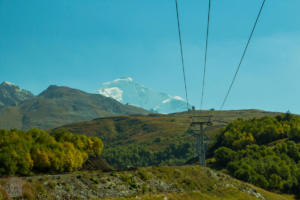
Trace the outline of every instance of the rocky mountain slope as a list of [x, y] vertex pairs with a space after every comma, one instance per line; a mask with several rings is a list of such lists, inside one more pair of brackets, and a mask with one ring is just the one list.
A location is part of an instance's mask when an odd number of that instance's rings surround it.
[[124, 105], [113, 99], [97, 94], [90, 94], [79, 90], [66, 87], [52, 86], [49, 87], [39, 95], [18, 103], [16, 106], [4, 106], [0, 108], [0, 128], [7, 129], [16, 128], [25, 130], [34, 127], [43, 129], [47, 129], [70, 123], [90, 120], [101, 117], [105, 117], [117, 115], [139, 115], [148, 114], [149, 112], [133, 106]]
[[20, 89], [19, 86], [16, 85], [12, 83], [5, 81], [4, 82], [0, 84], [0, 106], [15, 106], [19, 104], [21, 102], [25, 100], [33, 98], [34, 96], [32, 93], [26, 90]]
[[98, 91], [100, 95], [101, 94], [107, 97], [110, 97], [124, 104], [128, 104], [140, 107], [153, 112], [162, 113], [170, 113], [181, 112], [187, 110], [187, 106], [186, 101], [182, 98], [178, 96], [172, 96], [165, 93], [155, 91], [135, 82], [132, 78], [120, 78], [110, 82], [103, 83], [101, 87]]
[[225, 174], [194, 165], [194, 166], [151, 167], [128, 171], [104, 173], [99, 171], [87, 172], [79, 172], [71, 174], [51, 175], [46, 175], [22, 178], [4, 178], [0, 179], [0, 197], [13, 197], [16, 199], [24, 198], [25, 199], [41, 199], [46, 200], [54, 199], [58, 200], [71, 199], [120, 199], [124, 200], [129, 199], [161, 200], [165, 199], [174, 200], [184, 199], [191, 200], [221, 200], [225, 199], [238, 200], [292, 200], [295, 198], [290, 195], [283, 195], [269, 192], [246, 183], [236, 180]]

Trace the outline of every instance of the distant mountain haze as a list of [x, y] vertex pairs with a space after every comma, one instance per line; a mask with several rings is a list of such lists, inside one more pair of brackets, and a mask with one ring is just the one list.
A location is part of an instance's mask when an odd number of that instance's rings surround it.
[[150, 112], [143, 109], [132, 106], [122, 104], [112, 98], [108, 98], [98, 94], [91, 94], [79, 90], [66, 87], [55, 86], [55, 85], [50, 86], [44, 91], [37, 96], [33, 96], [30, 92], [20, 90], [18, 86], [4, 82], [0, 87], [0, 101], [4, 105], [0, 107], [0, 128], [10, 129], [13, 128], [22, 129], [26, 130], [35, 127], [43, 129], [47, 129], [70, 123], [91, 120], [96, 118], [120, 115], [144, 115], [150, 113]]
[[124, 104], [128, 104], [140, 107], [153, 112], [162, 113], [169, 113], [182, 112], [187, 110], [187, 106], [186, 102], [183, 98], [178, 96], [174, 96], [161, 92], [156, 91], [148, 88], [140, 84], [135, 82], [132, 78], [128, 77], [129, 78], [119, 78], [110, 82], [103, 83], [101, 87], [98, 91], [98, 93], [103, 95], [107, 97], [110, 97]]

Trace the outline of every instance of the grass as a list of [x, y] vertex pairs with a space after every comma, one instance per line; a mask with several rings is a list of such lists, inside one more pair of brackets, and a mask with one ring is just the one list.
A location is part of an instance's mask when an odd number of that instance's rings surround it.
[[10, 200], [11, 199], [5, 190], [5, 189], [0, 186], [0, 200]]
[[[125, 171], [109, 173], [104, 173], [96, 171], [87, 172], [89, 171], [77, 172], [72, 174], [40, 176], [36, 176], [24, 178], [18, 178], [23, 180], [23, 195], [19, 198], [32, 199], [40, 199], [47, 200], [59, 198], [64, 199], [84, 199], [129, 200], [133, 199], [150, 200], [162, 199], [177, 200], [181, 199], [190, 200], [194, 199], [205, 200], [252, 200], [257, 199], [253, 194], [261, 195], [267, 200], [293, 200], [294, 196], [272, 193], [232, 178], [220, 172], [194, 165], [188, 166], [167, 166], [140, 168], [134, 171]], [[0, 187], [0, 194], [6, 195], [6, 191]], [[79, 179], [77, 175], [81, 175]], [[29, 179], [33, 181], [28, 182]]]
[[[230, 188], [223, 191], [218, 191], [218, 194], [198, 191], [189, 192], [185, 193], [179, 193], [157, 194], [149, 194], [136, 197], [131, 197], [125, 198], [127, 197], [115, 198], [108, 198], [104, 200], [137, 200], [135, 199], [144, 200], [183, 200], [181, 199], [188, 200], [246, 200], [244, 199], [251, 200], [257, 200], [258, 198], [246, 194], [240, 191]], [[275, 200], [290, 200], [294, 199], [293, 197], [289, 196], [285, 196], [273, 194], [268, 196], [266, 199]]]
[[[175, 188], [177, 188], [179, 192], [169, 192], [161, 191], [161, 193], [156, 194], [149, 192], [148, 193], [132, 197], [128, 197], [106, 198], [106, 200], [134, 200], [138, 199], [145, 200], [179, 200], [183, 199], [188, 200], [243, 200], [247, 199], [250, 200], [257, 200], [258, 198], [248, 193], [247, 191], [253, 191], [263, 196], [267, 200], [291, 200], [295, 197], [288, 195], [284, 195], [272, 193], [250, 185], [236, 180], [226, 175], [207, 169], [200, 168], [199, 166], [186, 166], [184, 167], [152, 167], [139, 169], [135, 174], [141, 178], [148, 180], [156, 177], [160, 180], [165, 182], [168, 184], [174, 184]], [[144, 178], [146, 172], [149, 178]]]
[[37, 198], [35, 198], [36, 196], [35, 191], [32, 187], [30, 183], [25, 183], [23, 186], [22, 198], [25, 199], [30, 200], [34, 200]]

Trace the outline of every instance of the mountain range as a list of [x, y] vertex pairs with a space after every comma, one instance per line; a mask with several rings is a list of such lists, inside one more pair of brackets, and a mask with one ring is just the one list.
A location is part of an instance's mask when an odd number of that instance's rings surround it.
[[148, 88], [140, 84], [135, 82], [132, 78], [128, 77], [129, 78], [119, 78], [112, 81], [103, 83], [98, 92], [98, 93], [107, 97], [110, 97], [124, 104], [128, 104], [143, 108], [152, 112], [161, 113], [171, 113], [182, 112], [187, 110], [187, 103], [182, 97], [178, 96], [174, 96]]
[[13, 128], [27, 130], [34, 127], [44, 129], [49, 129], [71, 123], [92, 120], [96, 118], [107, 117], [119, 115], [146, 115], [153, 112], [158, 113], [173, 113], [185, 111], [187, 107], [186, 101], [182, 98], [178, 96], [173, 96], [147, 88], [138, 83], [134, 82], [132, 78], [120, 78], [110, 82], [103, 83], [97, 94], [88, 93], [67, 87], [52, 85], [37, 95], [32, 94], [30, 91], [23, 89], [13, 83], [5, 81], [0, 84], [0, 128], [5, 129], [11, 129]]
[[124, 105], [113, 99], [97, 94], [91, 94], [75, 89], [53, 85], [48, 87], [45, 91], [36, 96], [29, 92], [21, 89], [17, 86], [8, 82], [3, 82], [0, 86], [0, 128], [9, 129], [14, 128], [27, 130], [34, 127], [43, 129], [47, 129], [70, 123], [90, 120], [101, 117], [105, 117], [119, 115], [144, 115], [150, 113], [150, 112], [143, 109], [128, 105]]

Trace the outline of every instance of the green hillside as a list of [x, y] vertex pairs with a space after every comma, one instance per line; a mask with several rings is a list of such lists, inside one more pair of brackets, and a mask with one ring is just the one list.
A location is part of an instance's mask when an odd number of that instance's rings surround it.
[[[179, 167], [174, 166], [170, 167], [153, 167], [143, 168], [133, 171], [128, 171], [104, 173], [99, 171], [87, 172], [77, 172], [72, 174], [50, 175], [37, 176], [22, 178], [4, 178], [0, 179], [0, 195], [5, 196], [13, 196], [17, 198], [50, 200], [51, 199], [61, 200], [68, 199], [88, 199], [92, 200], [103, 199], [137, 199], [162, 200], [166, 199], [221, 200], [243, 200], [247, 199], [252, 200], [294, 200], [293, 196], [272, 193], [243, 182], [236, 180], [225, 174], [197, 166], [185, 166]], [[21, 190], [9, 191], [8, 188], [17, 185]]]
[[[54, 129], [53, 132], [60, 130], [66, 130], [75, 133], [85, 134], [89, 136], [97, 136], [101, 138], [105, 145], [103, 154], [109, 163], [117, 167], [125, 167], [129, 165], [144, 166], [162, 164], [183, 164], [194, 156], [194, 137], [189, 133], [189, 129], [192, 113], [176, 113], [178, 114], [164, 115], [154, 114], [147, 116], [121, 116], [117, 117], [101, 118], [90, 121], [71, 124]], [[279, 113], [275, 113], [256, 110], [240, 110], [238, 111], [216, 111], [212, 112], [204, 111], [198, 111], [193, 115], [202, 116], [213, 115], [212, 119], [215, 124], [211, 127], [207, 130], [208, 137], [212, 138], [228, 123], [233, 121], [239, 118], [248, 119], [255, 117], [270, 116], [274, 116]]]
[[[1, 132], [0, 171], [1, 175], [10, 174], [27, 175], [39, 173], [54, 173], [71, 172], [71, 174], [43, 175], [20, 178], [0, 178], [0, 198], [7, 196], [23, 197], [29, 199], [159, 199], [206, 199], [210, 200], [233, 199], [298, 199], [286, 194], [300, 195], [300, 116], [289, 114], [268, 113], [262, 111], [250, 110], [248, 111], [232, 111], [214, 112], [214, 126], [209, 129], [208, 135], [215, 138], [209, 149], [208, 166], [218, 171], [194, 165], [187, 165], [179, 166], [173, 164], [183, 164], [194, 155], [193, 139], [189, 134], [190, 113], [181, 113], [169, 115], [134, 116], [113, 117], [94, 120], [73, 125], [69, 125], [53, 130], [51, 135], [39, 130], [33, 130], [26, 132], [13, 130]], [[97, 136], [98, 131], [103, 131], [108, 134], [113, 133], [111, 138], [103, 137], [105, 146], [103, 156], [112, 164], [118, 167], [137, 166], [153, 166], [144, 168], [128, 168], [128, 170], [112, 171], [107, 173], [98, 171], [87, 171], [73, 172], [83, 166], [87, 169], [94, 170], [97, 166], [107, 164], [103, 159], [96, 160], [103, 147], [100, 139], [88, 137]], [[72, 134], [65, 131], [86, 131], [87, 136]], [[8, 189], [12, 187], [20, 187], [21, 189], [17, 196]], [[198, 115], [206, 116], [208, 112], [198, 112]], [[175, 132], [177, 128], [181, 128], [184, 133]], [[134, 142], [129, 142], [128, 138], [136, 138]], [[89, 155], [92, 160], [85, 163]], [[230, 175], [240, 180], [232, 179]], [[268, 189], [268, 192], [260, 188]], [[15, 184], [19, 186], [10, 186]]]
[[[225, 112], [221, 113], [215, 112], [214, 115], [215, 126], [208, 129], [208, 137], [216, 136], [214, 142], [210, 145], [208, 155], [208, 166], [225, 172], [239, 179], [269, 190], [298, 195], [300, 190], [300, 117], [289, 113], [283, 114], [274, 113], [268, 114], [257, 111], [250, 111], [246, 116], [244, 111], [231, 111], [230, 119], [223, 116]], [[189, 114], [176, 114], [168, 116], [155, 116], [134, 118], [130, 117], [103, 119], [99, 119], [91, 122], [82, 123], [72, 131], [78, 131], [81, 126], [89, 134], [102, 133], [107, 131], [104, 127], [114, 127], [114, 133], [109, 140], [105, 137], [107, 135], [101, 135], [108, 145], [105, 149], [104, 156], [109, 162], [117, 167], [124, 167], [128, 165], [138, 166], [161, 165], [171, 165], [178, 164], [182, 165], [195, 156], [193, 139], [190, 135], [188, 127], [190, 119], [186, 116]], [[101, 128], [100, 130], [95, 128], [97, 123]], [[254, 112], [258, 117], [253, 117]], [[94, 126], [86, 126], [86, 124], [92, 125]], [[208, 113], [202, 113], [203, 116]], [[89, 129], [91, 127], [95, 129]]]

